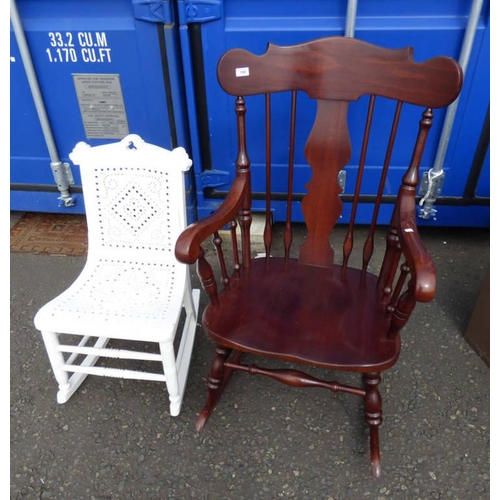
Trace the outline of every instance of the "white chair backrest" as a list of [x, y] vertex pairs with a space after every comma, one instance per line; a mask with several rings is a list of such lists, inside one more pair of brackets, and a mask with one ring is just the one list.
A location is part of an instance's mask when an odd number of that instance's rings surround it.
[[83, 142], [78, 143], [69, 157], [74, 164], [80, 166], [88, 229], [89, 247], [88, 258], [111, 256], [116, 257], [159, 261], [175, 260], [174, 248], [177, 237], [186, 226], [186, 211], [184, 173], [191, 167], [192, 162], [183, 148], [177, 148], [171, 151], [147, 143], [137, 135], [128, 135], [121, 142], [93, 147]]

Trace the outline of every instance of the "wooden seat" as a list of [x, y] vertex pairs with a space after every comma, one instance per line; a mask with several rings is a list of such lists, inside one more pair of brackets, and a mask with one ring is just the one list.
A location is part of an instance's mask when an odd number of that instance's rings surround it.
[[[203, 323], [208, 334], [219, 344], [234, 349], [327, 368], [355, 371], [377, 371], [389, 368], [396, 362], [400, 346], [399, 341], [388, 340], [387, 333], [389, 322], [380, 298], [376, 276], [349, 268], [344, 276], [341, 266], [336, 266], [326, 274], [324, 268], [302, 265], [295, 260], [287, 262], [281, 258], [272, 258], [268, 262], [264, 259], [256, 259], [250, 272], [244, 269], [242, 279], [220, 296], [219, 306], [209, 305], [204, 313]], [[226, 314], [220, 316], [219, 309], [225, 310]], [[255, 332], [266, 332], [260, 336]]]
[[[445, 107], [455, 100], [462, 86], [462, 68], [451, 58], [439, 57], [415, 64], [411, 48], [391, 50], [349, 38], [329, 37], [289, 47], [270, 46], [264, 55], [258, 56], [241, 49], [230, 50], [219, 60], [218, 77], [223, 90], [236, 97], [237, 148], [235, 177], [227, 197], [215, 212], [187, 228], [176, 241], [176, 258], [187, 264], [197, 263], [198, 275], [210, 301], [203, 315], [203, 328], [215, 343], [215, 355], [209, 370], [207, 399], [195, 426], [201, 431], [235, 370], [264, 375], [294, 387], [319, 387], [363, 397], [366, 422], [369, 426], [372, 473], [376, 478], [381, 472], [378, 430], [382, 422], [381, 372], [396, 364], [400, 351], [400, 332], [409, 319], [417, 301], [428, 302], [434, 297], [436, 279], [433, 263], [419, 237], [415, 214], [419, 167], [434, 116], [433, 108]], [[374, 209], [366, 240], [362, 242], [360, 268], [349, 264], [354, 245], [354, 231], [375, 107], [379, 100], [395, 100], [392, 123], [388, 131], [376, 195], [367, 196]], [[404, 102], [424, 108], [415, 124], [416, 139], [395, 202], [387, 237], [381, 266], [372, 263], [380, 205], [388, 203], [384, 193]], [[312, 171], [303, 194], [294, 192], [296, 129], [301, 118], [297, 96], [302, 91], [317, 104], [316, 116], [303, 151]], [[299, 364], [362, 373], [363, 387], [355, 387], [318, 379], [298, 369], [268, 369], [241, 362], [244, 352]], [[339, 172], [349, 163], [353, 149], [347, 123], [349, 105], [369, 95], [359, 159], [353, 195], [341, 195]], [[250, 157], [261, 152], [247, 151], [245, 97], [263, 94], [262, 125], [252, 114], [251, 126], [262, 132], [265, 166], [265, 190], [252, 191], [252, 184], [262, 186], [260, 177], [253, 178]], [[275, 193], [271, 182], [284, 165], [274, 165], [273, 123], [281, 132], [289, 118], [287, 193]], [[256, 259], [251, 232], [253, 201], [265, 199], [264, 255]], [[292, 209], [299, 201], [307, 232], [304, 242], [296, 252], [292, 246]], [[343, 212], [343, 199], [352, 203], [345, 221], [346, 233], [340, 253], [333, 250], [331, 234]], [[272, 221], [273, 206], [279, 199], [287, 202], [282, 245], [275, 238]], [[290, 113], [273, 114], [274, 93], [290, 92]], [[206, 239], [213, 244], [218, 272], [213, 272], [214, 261], [206, 256]], [[219, 231], [228, 227], [230, 239], [229, 252]]]

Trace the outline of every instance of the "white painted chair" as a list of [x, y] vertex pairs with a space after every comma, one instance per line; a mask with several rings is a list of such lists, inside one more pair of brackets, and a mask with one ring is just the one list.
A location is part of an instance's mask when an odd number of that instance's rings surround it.
[[[119, 142], [95, 147], [79, 142], [69, 156], [73, 163], [80, 165], [88, 229], [88, 255], [84, 269], [74, 283], [64, 292], [41, 308], [34, 320], [36, 328], [41, 331], [55, 377], [59, 385], [57, 401], [65, 404], [89, 374], [94, 375], [165, 382], [169, 395], [171, 416], [179, 415], [187, 378], [196, 329], [200, 290], [192, 290], [188, 267], [175, 259], [174, 248], [177, 237], [186, 226], [186, 217], [184, 173], [193, 164], [182, 147], [169, 151], [145, 142], [137, 135], [129, 135]], [[146, 360], [162, 363], [162, 374], [94, 365], [101, 358], [104, 365], [107, 358]], [[159, 353], [106, 348], [110, 339], [159, 343]], [[182, 307], [186, 312], [179, 346], [175, 354], [174, 342], [182, 316]]]

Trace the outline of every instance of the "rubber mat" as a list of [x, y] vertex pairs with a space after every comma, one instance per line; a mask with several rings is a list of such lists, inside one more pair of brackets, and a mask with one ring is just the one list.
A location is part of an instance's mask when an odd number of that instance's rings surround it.
[[11, 252], [37, 254], [80, 256], [87, 254], [88, 244], [87, 227], [85, 215], [71, 214], [26, 213], [10, 231], [10, 246]]

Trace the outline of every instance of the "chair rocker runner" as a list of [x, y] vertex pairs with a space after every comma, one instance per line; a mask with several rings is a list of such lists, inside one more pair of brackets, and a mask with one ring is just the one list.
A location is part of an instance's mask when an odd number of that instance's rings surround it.
[[[400, 351], [400, 331], [407, 322], [417, 301], [430, 301], [435, 295], [435, 271], [431, 260], [418, 235], [415, 216], [415, 199], [419, 167], [433, 117], [433, 109], [447, 106], [458, 97], [462, 83], [462, 70], [455, 61], [446, 57], [437, 57], [421, 63], [414, 63], [411, 49], [388, 50], [351, 38], [331, 37], [287, 47], [270, 45], [264, 55], [257, 56], [240, 49], [229, 50], [218, 62], [219, 83], [227, 93], [236, 97], [237, 150], [235, 179], [225, 200], [215, 212], [187, 228], [177, 241], [175, 254], [185, 264], [197, 263], [198, 274], [210, 301], [203, 314], [203, 328], [216, 344], [215, 355], [209, 370], [207, 401], [197, 420], [197, 430], [202, 428], [216, 405], [234, 370], [264, 375], [294, 387], [323, 387], [335, 392], [346, 392], [363, 398], [366, 422], [369, 426], [372, 472], [377, 478], [381, 474], [378, 429], [383, 420], [380, 389], [381, 373], [396, 364]], [[348, 265], [354, 242], [354, 229], [376, 99], [395, 101], [395, 110], [382, 169], [369, 232], [362, 248], [362, 264], [360, 269]], [[402, 180], [387, 237], [383, 263], [377, 275], [367, 270], [374, 250], [375, 232], [403, 103], [423, 107], [409, 166]], [[271, 187], [272, 169], [271, 112], [274, 94], [290, 91], [290, 140], [285, 149], [288, 153], [288, 188], [283, 197], [287, 202], [282, 251], [273, 240], [271, 221], [274, 193]], [[251, 156], [260, 153], [247, 152], [245, 96], [262, 95], [262, 113], [266, 126], [251, 121], [262, 133], [266, 188], [265, 194], [266, 218], [264, 233], [265, 257], [252, 259], [250, 229], [252, 221]], [[351, 159], [351, 144], [347, 122], [348, 106], [364, 95], [370, 96], [350, 217], [340, 259], [335, 256], [329, 237], [342, 212], [338, 175]], [[316, 117], [305, 146], [305, 157], [312, 171], [301, 206], [307, 232], [306, 242], [298, 249], [298, 256], [292, 256], [291, 204], [297, 199], [292, 191], [299, 90], [318, 103]], [[363, 384], [361, 388], [320, 380], [298, 370], [271, 370], [240, 362], [244, 352], [304, 365], [362, 373]], [[210, 236], [214, 244], [222, 278], [219, 286], [201, 245]], [[229, 225], [233, 249], [225, 255], [219, 230]], [[278, 116], [279, 130], [283, 128], [284, 116]]]
[[[175, 260], [174, 251], [175, 241], [186, 225], [184, 172], [190, 168], [192, 162], [182, 147], [171, 151], [149, 144], [136, 135], [129, 135], [119, 142], [93, 147], [82, 142], [77, 144], [69, 157], [76, 165], [80, 164], [88, 230], [88, 256], [83, 271], [68, 289], [41, 308], [34, 320], [36, 328], [41, 331], [50, 362], [59, 387], [57, 402], [65, 404], [89, 374], [94, 375], [165, 382], [170, 400], [170, 412], [173, 417], [179, 414], [186, 383], [195, 334], [200, 291], [191, 289], [189, 267]], [[95, 365], [100, 358], [104, 365], [106, 358], [153, 361], [161, 363], [162, 373]], [[158, 343], [159, 353], [123, 349], [106, 348], [110, 339]], [[176, 356], [174, 343], [184, 308], [185, 313], [181, 339]]]

